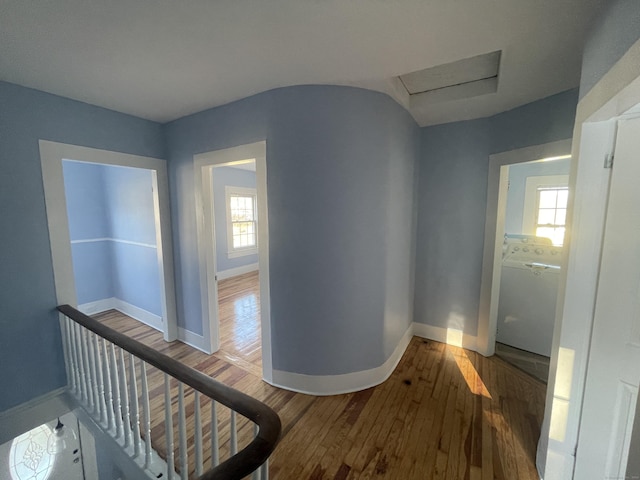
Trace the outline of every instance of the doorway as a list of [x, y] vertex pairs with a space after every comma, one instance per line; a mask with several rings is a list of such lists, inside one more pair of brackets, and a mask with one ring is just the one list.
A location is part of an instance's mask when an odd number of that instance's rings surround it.
[[[105, 302], [113, 302], [115, 297], [98, 298], [91, 297], [108, 291], [104, 284], [93, 285], [90, 293], [84, 289], [87, 285], [76, 286], [76, 273], [80, 274], [78, 284], [84, 276], [75, 270], [88, 245], [104, 250], [105, 270], [113, 259], [109, 252], [110, 243], [117, 243], [117, 253], [126, 265], [126, 257], [131, 255], [130, 247], [144, 250], [145, 256], [155, 283], [153, 295], [144, 289], [149, 285], [126, 285], [131, 282], [126, 270], [119, 272], [119, 291], [127, 290], [118, 306], [128, 305], [129, 313], [147, 323], [156, 322], [155, 327], [162, 331], [165, 341], [177, 340], [177, 330], [168, 192], [166, 165], [163, 160], [40, 140], [41, 162], [57, 300], [58, 304], [68, 304], [77, 308], [82, 304], [88, 314]], [[78, 225], [70, 222], [68, 206], [74, 203], [72, 198], [67, 199], [67, 191], [65, 187], [65, 167], [76, 174], [81, 170], [95, 177], [99, 169], [116, 168], [110, 174], [116, 179], [124, 174], [130, 182], [134, 177], [136, 182], [142, 177], [151, 190], [151, 195], [145, 195], [148, 212], [146, 233], [149, 239], [153, 236], [153, 244], [131, 240], [112, 242], [121, 239], [110, 236], [114, 232], [122, 232], [130, 218], [126, 218], [112, 230], [105, 230], [96, 218], [92, 218], [92, 224], [81, 222], [84, 228], [93, 229], [92, 234], [87, 237], [78, 234]], [[105, 278], [109, 275], [104, 271], [96, 271], [89, 267], [85, 274]], [[90, 219], [97, 212], [85, 211], [81, 218]], [[150, 307], [143, 303], [151, 297], [155, 298], [155, 306]], [[87, 184], [78, 184], [66, 186], [75, 189], [86, 188]], [[134, 305], [133, 298], [143, 298], [141, 305]], [[84, 208], [79, 197], [73, 207]], [[139, 252], [134, 252], [132, 256], [142, 258]], [[141, 227], [129, 225], [129, 230]], [[156, 309], [156, 315], [146, 309]], [[125, 250], [120, 249], [121, 245], [126, 245]], [[77, 245], [76, 254], [72, 251]]]
[[[482, 272], [477, 347], [478, 352], [488, 357], [495, 353], [500, 289], [503, 259], [505, 247], [505, 233], [510, 233], [507, 229], [514, 230], [512, 239], [519, 240], [519, 236], [535, 236], [534, 215], [530, 213], [525, 215], [526, 211], [535, 211], [536, 201], [529, 200], [526, 210], [526, 178], [539, 175], [519, 175], [518, 185], [514, 184], [513, 191], [520, 190], [516, 205], [510, 209], [509, 221], [507, 225], [507, 201], [509, 186], [509, 167], [531, 163], [545, 164], [552, 161], [570, 158], [571, 148], [571, 139], [519, 149], [490, 156], [487, 197], [487, 204]], [[535, 166], [522, 169], [544, 170], [549, 168]], [[517, 251], [523, 254], [521, 246]], [[535, 247], [533, 250], [525, 253], [535, 253]], [[533, 188], [535, 194], [538, 188]]]
[[266, 168], [266, 141], [200, 154], [194, 157], [198, 242], [198, 247], [201, 269], [201, 290], [205, 347], [208, 353], [218, 352], [233, 361], [251, 369], [258, 369], [266, 381], [272, 381], [269, 288], [269, 261]]
[[66, 203], [69, 225], [74, 276], [79, 310], [89, 316], [110, 310], [116, 310], [161, 332], [163, 328], [156, 226], [157, 206], [154, 196], [158, 186], [152, 170], [69, 160], [64, 159], [63, 164]]
[[506, 202], [498, 203], [497, 218], [504, 218], [504, 222], [498, 222], [496, 233], [496, 242], [502, 242], [501, 256], [494, 259], [494, 270], [499, 270], [501, 275], [495, 275], [491, 293], [498, 291], [497, 306], [492, 305], [491, 312], [496, 314], [496, 337], [496, 355], [545, 383], [548, 378], [559, 281], [563, 261], [569, 187], [570, 156], [565, 156], [501, 166], [501, 177], [499, 197], [506, 198]]

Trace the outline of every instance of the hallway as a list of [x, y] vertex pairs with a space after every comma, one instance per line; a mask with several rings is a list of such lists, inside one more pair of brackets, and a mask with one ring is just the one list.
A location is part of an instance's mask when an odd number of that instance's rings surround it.
[[[264, 382], [256, 365], [236, 355], [242, 351], [243, 328], [236, 328], [240, 338], [214, 355], [207, 355], [179, 342], [167, 344], [159, 332], [113, 311], [98, 316], [104, 323], [235, 388], [255, 397], [271, 406], [281, 417], [283, 428], [281, 440], [270, 460], [271, 477], [277, 479], [354, 479], [361, 478], [412, 479], [501, 479], [538, 480], [534, 459], [544, 407], [544, 385], [496, 357], [486, 358], [474, 352], [414, 337], [391, 377], [381, 385], [351, 394], [321, 397], [300, 394], [273, 387]], [[152, 436], [157, 449], [163, 456], [164, 434], [163, 416], [160, 412], [152, 420]], [[220, 408], [219, 424], [222, 446], [228, 448], [228, 412]], [[156, 369], [149, 368], [150, 392], [162, 392], [162, 375]], [[239, 447], [247, 443], [252, 430], [246, 422], [239, 420]], [[187, 388], [186, 399], [187, 416], [193, 416], [193, 394]], [[203, 429], [205, 445], [209, 440], [210, 428], [207, 424]], [[208, 400], [202, 399], [202, 412], [210, 411]], [[152, 410], [156, 399], [151, 393]], [[247, 346], [244, 351], [256, 352]]]

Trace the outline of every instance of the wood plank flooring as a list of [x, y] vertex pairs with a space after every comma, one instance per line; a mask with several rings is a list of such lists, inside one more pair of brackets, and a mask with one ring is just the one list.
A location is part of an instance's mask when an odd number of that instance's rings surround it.
[[[220, 328], [225, 338], [219, 353], [207, 355], [179, 342], [165, 343], [160, 333], [117, 312], [112, 311], [96, 316], [104, 323], [235, 388], [259, 399], [272, 407], [281, 417], [283, 428], [281, 440], [270, 460], [270, 473], [272, 479], [385, 479], [538, 480], [534, 462], [545, 397], [544, 385], [496, 357], [486, 358], [473, 352], [414, 337], [391, 377], [381, 385], [356, 393], [335, 396], [317, 397], [295, 393], [273, 387], [262, 381], [256, 348], [259, 342], [241, 327]], [[149, 375], [152, 409], [152, 438], [156, 449], [165, 456], [162, 373], [150, 369]], [[228, 413], [221, 409], [219, 420], [224, 459], [228, 452]], [[188, 430], [193, 431], [194, 397], [190, 392], [187, 397]], [[240, 421], [240, 447], [247, 443], [251, 435], [251, 425]], [[239, 312], [256, 311], [251, 300], [240, 304]], [[222, 301], [237, 301], [240, 297], [220, 293]], [[208, 421], [208, 400], [202, 399], [201, 406]], [[235, 329], [244, 340], [235, 341], [231, 331]], [[210, 434], [208, 425], [204, 430], [205, 445]], [[190, 469], [193, 473], [193, 455], [190, 451]], [[242, 290], [240, 278], [234, 289]], [[176, 388], [173, 384], [172, 395], [175, 403]], [[174, 405], [174, 431], [177, 414]]]

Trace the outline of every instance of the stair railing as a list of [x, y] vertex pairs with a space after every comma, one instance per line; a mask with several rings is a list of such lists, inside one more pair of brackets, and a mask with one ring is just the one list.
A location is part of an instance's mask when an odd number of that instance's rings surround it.
[[[279, 418], [271, 408], [256, 399], [223, 384], [188, 366], [100, 323], [68, 305], [62, 305], [57, 308], [61, 314], [60, 318], [69, 389], [78, 402], [93, 418], [151, 478], [186, 479], [239, 479], [249, 475], [254, 480], [268, 480], [268, 458], [275, 447], [279, 437], [281, 426]], [[154, 380], [163, 375], [162, 393], [157, 387], [150, 393], [148, 366], [155, 367]], [[153, 448], [152, 441], [157, 430], [164, 431], [164, 445]], [[193, 401], [192, 422], [187, 423], [187, 406], [189, 393]], [[177, 419], [178, 445], [174, 440], [174, 419]], [[203, 414], [202, 404], [208, 405], [211, 414]], [[246, 443], [242, 449], [237, 449], [240, 439]], [[156, 450], [164, 448], [164, 459]]]

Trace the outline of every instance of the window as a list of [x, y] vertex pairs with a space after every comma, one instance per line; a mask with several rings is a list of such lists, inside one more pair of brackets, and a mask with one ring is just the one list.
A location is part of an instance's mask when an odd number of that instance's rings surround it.
[[522, 219], [522, 233], [528, 235], [534, 235], [549, 238], [555, 246], [562, 246], [564, 239], [568, 190], [568, 175], [551, 175], [537, 176], [528, 176], [525, 182], [524, 205]]
[[254, 189], [228, 186], [225, 189], [226, 194], [227, 212], [227, 232], [228, 254], [230, 258], [253, 254], [257, 254], [257, 213], [256, 190]]
[[568, 195], [568, 189], [565, 185], [560, 187], [538, 187], [537, 192], [537, 209], [535, 228], [535, 235], [543, 237], [550, 238], [553, 244], [557, 246], [562, 246], [565, 232], [566, 215]]

